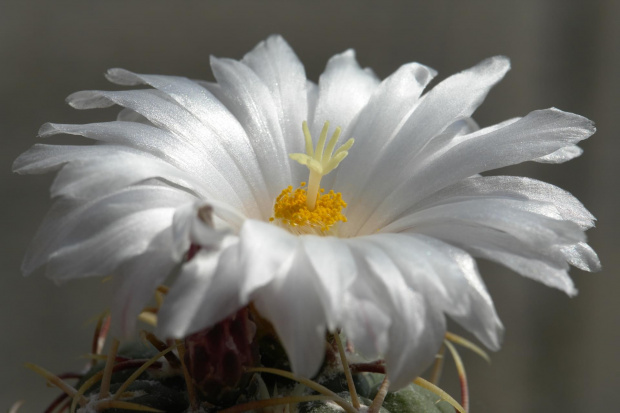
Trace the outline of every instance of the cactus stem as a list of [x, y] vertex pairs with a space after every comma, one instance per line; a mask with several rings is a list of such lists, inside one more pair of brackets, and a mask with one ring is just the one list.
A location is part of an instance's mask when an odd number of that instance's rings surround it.
[[156, 412], [165, 413], [164, 411], [150, 407], [129, 402], [124, 401], [105, 399], [107, 400], [101, 400], [96, 403], [95, 406], [96, 411], [102, 411], [108, 409], [121, 409], [139, 411], [152, 412]]
[[307, 396], [303, 396], [281, 397], [255, 401], [250, 402], [230, 407], [226, 409], [219, 411], [219, 413], [238, 413], [245, 412], [272, 406], [296, 404], [301, 402], [324, 401], [334, 401], [331, 397], [323, 395], [311, 395]]
[[254, 372], [259, 373], [268, 373], [281, 376], [303, 384], [327, 397], [341, 407], [348, 413], [358, 413], [358, 409], [355, 408], [344, 399], [325, 387], [317, 383], [287, 371], [273, 368], [260, 367], [256, 367], [245, 370], [250, 373]]
[[123, 392], [125, 392], [128, 387], [150, 366], [154, 363], [160, 358], [176, 348], [177, 348], [177, 344], [173, 344], [173, 345], [160, 352], [147, 361], [130, 376], [119, 388], [113, 398], [114, 400], [118, 400]]

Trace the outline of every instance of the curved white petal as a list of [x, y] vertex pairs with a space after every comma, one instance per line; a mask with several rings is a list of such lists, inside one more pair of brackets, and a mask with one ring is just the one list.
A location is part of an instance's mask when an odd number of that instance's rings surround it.
[[229, 149], [216, 139], [217, 132], [206, 126], [172, 99], [152, 90], [131, 90], [114, 92], [98, 91], [89, 91], [77, 92], [71, 95], [67, 99], [72, 106], [79, 109], [85, 109], [106, 107], [115, 104], [129, 108], [143, 115], [155, 125], [169, 131], [192, 148], [198, 156], [211, 165], [210, 169], [213, 179], [221, 180], [237, 190], [241, 197], [248, 200], [248, 205], [255, 215], [266, 214], [267, 210], [260, 210], [256, 204], [250, 204], [253, 197], [250, 183], [230, 154]]
[[453, 222], [444, 224], [437, 224], [424, 228], [423, 233], [459, 247], [476, 257], [485, 258], [499, 263], [522, 275], [536, 280], [548, 286], [560, 289], [570, 295], [576, 294], [576, 290], [572, 281], [567, 273], [568, 265], [565, 254], [562, 250], [566, 245], [535, 248], [526, 241], [522, 241], [510, 235], [491, 228], [486, 228], [481, 226], [475, 227], [468, 225], [457, 225]]
[[54, 279], [64, 279], [94, 275], [105, 275], [114, 269], [122, 260], [138, 254], [145, 250], [153, 238], [163, 229], [171, 224], [175, 209], [185, 204], [194, 202], [195, 198], [187, 193], [162, 186], [145, 186], [130, 188], [99, 198], [84, 204], [67, 199], [60, 199], [54, 204], [33, 240], [24, 260], [22, 269], [27, 275], [48, 260], [47, 274]]
[[217, 96], [237, 118], [243, 127], [248, 136], [267, 186], [267, 197], [272, 200], [280, 193], [282, 189], [289, 185], [292, 179], [286, 141], [278, 117], [278, 110], [273, 97], [268, 88], [253, 70], [241, 63], [230, 59], [220, 59], [211, 57], [211, 66], [221, 93]]
[[[222, 193], [217, 193], [215, 188], [205, 185], [202, 180], [198, 180], [192, 175], [182, 172], [177, 168], [154, 157], [146, 156], [142, 153], [123, 153], [118, 151], [112, 152], [99, 153], [98, 156], [70, 162], [60, 170], [51, 188], [51, 195], [55, 197], [59, 196], [83, 199], [93, 199], [152, 178], [164, 180], [200, 197], [207, 198], [217, 195], [224, 197]], [[228, 201], [234, 205], [243, 206], [236, 196]]]
[[356, 264], [347, 244], [338, 238], [332, 237], [305, 236], [300, 239], [308, 261], [313, 270], [312, 276], [316, 276], [321, 288], [320, 295], [326, 315], [329, 330], [333, 331], [340, 325], [344, 307], [343, 298], [351, 287], [356, 277]]
[[213, 166], [197, 155], [196, 150], [186, 142], [177, 138], [170, 132], [153, 126], [135, 122], [121, 121], [78, 125], [56, 124], [48, 123], [44, 124], [39, 131], [39, 136], [46, 138], [58, 134], [65, 134], [80, 135], [100, 142], [133, 148], [152, 155], [171, 164], [188, 173], [203, 177], [216, 176], [212, 170]]
[[113, 329], [112, 334], [116, 337], [127, 337], [133, 335], [138, 316], [151, 299], [154, 291], [171, 273], [180, 260], [174, 255], [172, 246], [173, 242], [169, 226], [155, 236], [146, 249], [140, 254], [126, 260], [115, 272], [114, 282], [115, 286], [113, 302], [111, 309], [112, 325]]
[[340, 54], [333, 56], [328, 62], [325, 70], [319, 79], [317, 102], [313, 114], [308, 122], [312, 136], [318, 137], [325, 121], [329, 121], [333, 129], [338, 126], [345, 128], [366, 104], [379, 83], [378, 78], [368, 69], [362, 69], [357, 62], [353, 50], [348, 50]]
[[423, 295], [428, 303], [450, 316], [476, 335], [489, 348], [498, 349], [503, 329], [487, 290], [479, 275], [474, 261], [470, 255], [459, 249], [435, 239], [420, 234], [404, 233], [402, 234], [380, 234], [364, 237], [370, 243], [374, 244], [388, 255], [401, 272], [408, 286]]
[[[571, 221], [579, 225], [584, 230], [590, 228], [594, 225], [594, 216], [575, 197], [565, 190], [544, 182], [524, 177], [504, 176], [475, 176], [461, 181], [442, 190], [430, 196], [411, 206], [411, 211], [420, 210], [436, 205], [476, 199], [508, 199], [534, 202], [511, 203], [512, 207], [522, 208], [532, 211], [535, 207], [535, 212], [551, 218], [559, 218]], [[545, 204], [551, 207], [545, 209]]]
[[[274, 35], [259, 44], [250, 52], [243, 57], [242, 62], [252, 69], [264, 83], [267, 87], [272, 97], [277, 110], [278, 118], [281, 127], [287, 153], [299, 153], [303, 147], [303, 138], [301, 126], [303, 121], [307, 121], [309, 116], [308, 110], [307, 83], [304, 67], [292, 49], [281, 36]], [[299, 168], [293, 168], [292, 177], [292, 182], [299, 182], [307, 172]]]
[[[436, 224], [441, 225], [449, 224], [488, 227], [500, 232], [508, 234], [533, 246], [562, 245], [567, 245], [582, 241], [585, 237], [580, 227], [573, 222], [562, 220], [560, 216], [548, 217], [550, 213], [545, 204], [540, 205], [533, 201], [526, 201], [503, 199], [473, 199], [441, 204], [418, 211], [399, 219], [382, 229], [382, 232], [393, 232], [412, 231], [424, 233], [425, 229]], [[548, 213], [543, 215], [539, 213], [541, 209]]]
[[573, 245], [561, 247], [561, 251], [564, 255], [568, 263], [582, 270], [593, 272], [601, 270], [601, 263], [596, 253], [589, 245], [584, 242], [581, 242]]
[[575, 143], [592, 135], [595, 129], [591, 121], [578, 115], [560, 111], [556, 109], [533, 111], [525, 117], [504, 127], [489, 131], [482, 129], [471, 134], [458, 137], [440, 151], [428, 154], [425, 161], [404, 170], [393, 181], [383, 183], [392, 191], [380, 201], [376, 208], [371, 204], [365, 206], [372, 212], [357, 233], [367, 233], [383, 226], [405, 211], [407, 207], [443, 188], [478, 173], [534, 159]]
[[181, 338], [205, 328], [209, 327], [229, 316], [242, 305], [237, 299], [238, 278], [243, 274], [232, 272], [218, 283], [213, 283], [221, 258], [228, 260], [227, 256], [234, 253], [234, 243], [217, 250], [202, 249], [198, 252], [193, 259], [184, 265], [168, 294], [158, 314], [158, 332], [165, 337], [172, 337]]
[[[247, 135], [237, 119], [229, 112], [227, 108], [206, 89], [197, 83], [186, 78], [179, 77], [137, 74], [121, 69], [110, 69], [107, 74], [108, 79], [116, 83], [127, 85], [149, 84], [165, 94], [196, 117], [209, 131], [208, 138], [216, 141], [221, 145], [220, 149], [228, 154], [242, 173], [253, 192], [254, 197], [261, 205], [262, 209], [269, 209], [271, 200], [263, 196], [266, 189], [266, 184], [260, 170], [254, 151]], [[263, 205], [266, 201], [269, 205]]]
[[364, 239], [351, 239], [349, 243], [358, 262], [359, 282], [367, 283], [375, 292], [383, 310], [390, 318], [390, 325], [387, 334], [389, 342], [384, 354], [391, 389], [401, 388], [407, 385], [430, 364], [445, 334], [445, 319], [441, 311], [428, 302], [424, 296], [407, 286], [398, 267], [383, 251]]
[[286, 351], [293, 372], [306, 377], [313, 377], [318, 371], [321, 366], [325, 353], [326, 311], [320, 296], [321, 291], [317, 288], [317, 278], [302, 245], [298, 244], [296, 250], [276, 278], [253, 294], [253, 301], [258, 311], [272, 323]]
[[583, 149], [575, 145], [571, 145], [560, 149], [548, 155], [535, 159], [534, 161], [542, 163], [562, 163], [575, 158], [579, 156], [583, 153]]
[[433, 70], [417, 63], [410, 63], [401, 67], [378, 86], [354, 122], [346, 127], [343, 132], [344, 139], [351, 137], [355, 138], [355, 149], [350, 151], [347, 161], [342, 163], [337, 170], [333, 172], [336, 176], [333, 186], [338, 192], [342, 187], [343, 195], [350, 203], [355, 204], [366, 187], [366, 183], [371, 171], [374, 169], [372, 165], [378, 152], [389, 143], [402, 127], [403, 123], [415, 108], [424, 89], [436, 74]]

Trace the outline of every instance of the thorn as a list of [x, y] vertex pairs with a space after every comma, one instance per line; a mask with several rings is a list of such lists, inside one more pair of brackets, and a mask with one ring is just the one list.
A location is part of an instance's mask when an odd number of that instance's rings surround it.
[[194, 386], [192, 379], [185, 363], [185, 357], [186, 349], [184, 343], [180, 340], [175, 340], [178, 349], [180, 361], [185, 382], [192, 411], [197, 411], [199, 407], [199, 402]]
[[103, 374], [102, 381], [100, 389], [99, 398], [100, 400], [109, 397], [110, 391], [109, 393], [112, 371], [112, 370], [119, 345], [118, 339], [114, 338], [111, 346], [109, 350]]
[[344, 372], [348, 387], [352, 402], [353, 407], [358, 410], [360, 409], [360, 403], [355, 387], [352, 377], [351, 373], [346, 356], [345, 350], [340, 339], [338, 331], [333, 335], [337, 345], [343, 367]]
[[368, 413], [379, 413], [379, 412], [387, 394], [388, 393], [389, 383], [387, 376], [385, 376], [383, 381], [379, 388], [377, 394], [368, 410]]
[[447, 393], [438, 387], [426, 380], [418, 376], [413, 382], [417, 385], [430, 391], [436, 395], [442, 400], [448, 403], [453, 407], [460, 413], [467, 413], [465, 409], [455, 400]]
[[431, 373], [430, 382], [435, 385], [438, 385], [441, 377], [442, 372], [445, 359], [444, 360], [445, 349], [445, 345], [442, 344], [440, 349], [435, 357], [436, 359], [433, 365]]
[[476, 353], [477, 354], [490, 364], [491, 362], [490, 358], [487, 353], [478, 346], [470, 341], [462, 337], [452, 333], [446, 332], [445, 339], [468, 349]]
[[457, 350], [449, 341], [445, 340], [444, 342], [446, 346], [450, 351], [455, 363], [459, 377], [460, 384], [461, 390], [461, 404], [467, 412], [469, 409], [469, 402], [468, 385], [467, 378], [463, 362]]

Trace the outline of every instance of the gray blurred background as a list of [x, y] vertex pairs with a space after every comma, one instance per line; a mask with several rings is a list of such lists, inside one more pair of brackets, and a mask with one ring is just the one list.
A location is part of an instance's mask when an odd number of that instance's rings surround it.
[[[474, 412], [585, 412], [616, 411], [620, 405], [619, 322], [617, 295], [620, 288], [618, 251], [618, 119], [620, 115], [620, 1], [381, 1], [99, 1], [0, 1], [0, 6], [0, 134], [2, 141], [0, 182], [2, 197], [1, 229], [0, 324], [0, 411], [19, 399], [27, 400], [21, 412], [39, 412], [59, 392], [45, 387], [44, 380], [22, 367], [25, 362], [35, 362], [55, 372], [78, 370], [85, 361], [78, 356], [89, 351], [92, 326], [85, 323], [105, 307], [107, 289], [99, 280], [79, 280], [58, 287], [39, 274], [25, 279], [20, 274], [20, 261], [28, 243], [49, 206], [48, 189], [53, 176], [17, 176], [10, 173], [12, 159], [36, 142], [37, 129], [44, 122], [78, 123], [112, 119], [116, 110], [77, 112], [66, 105], [63, 98], [77, 90], [114, 88], [102, 77], [106, 69], [119, 66], [136, 72], [180, 75], [211, 80], [209, 54], [238, 58], [271, 33], [282, 33], [306, 65], [308, 77], [316, 81], [328, 57], [347, 48], [355, 48], [361, 65], [371, 67], [383, 78], [406, 62], [419, 61], [438, 70], [441, 78], [468, 67], [489, 56], [503, 53], [511, 58], [513, 68], [504, 81], [494, 89], [474, 117], [483, 126], [550, 106], [584, 115], [596, 121], [598, 133], [582, 144], [586, 154], [564, 165], [525, 164], [500, 172], [525, 175], [551, 182], [574, 193], [598, 218], [598, 226], [587, 235], [603, 261], [604, 271], [596, 274], [571, 271], [580, 293], [574, 300], [488, 263], [480, 265], [507, 330], [502, 351], [492, 355], [492, 366], [464, 351]], [[450, 367], [441, 384], [458, 399], [458, 383]]]

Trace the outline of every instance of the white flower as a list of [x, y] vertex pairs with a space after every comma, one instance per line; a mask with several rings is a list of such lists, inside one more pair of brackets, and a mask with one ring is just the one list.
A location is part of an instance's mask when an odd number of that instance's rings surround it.
[[[61, 133], [81, 135], [97, 142], [88, 146], [36, 145], [17, 159], [13, 168], [20, 173], [59, 171], [51, 190], [55, 202], [24, 260], [25, 274], [45, 264], [48, 277], [58, 280], [115, 273], [118, 288], [113, 306], [114, 323], [125, 333], [132, 332], [136, 317], [156, 288], [171, 274], [178, 274], [158, 318], [162, 334], [180, 337], [216, 323], [251, 302], [273, 324], [287, 352], [294, 372], [311, 377], [322, 364], [325, 331], [342, 328], [357, 349], [368, 356], [384, 356], [393, 388], [403, 387], [430, 363], [444, 336], [446, 314], [476, 335], [488, 348], [498, 349], [503, 328], [472, 257], [486, 258], [572, 295], [576, 292], [567, 272], [570, 264], [589, 271], [599, 269], [598, 257], [585, 243], [584, 230], [593, 226], [593, 217], [572, 195], [549, 184], [522, 177], [478, 175], [482, 172], [526, 161], [562, 162], [581, 154], [575, 144], [595, 132], [592, 122], [580, 116], [550, 108], [479, 130], [470, 116], [510, 67], [506, 57], [494, 57], [446, 79], [422, 96], [435, 71], [418, 63], [405, 64], [384, 81], [359, 66], [350, 50], [331, 58], [317, 85], [307, 80], [302, 64], [283, 39], [274, 35], [260, 44], [240, 61], [213, 58], [211, 64], [217, 83], [198, 82], [179, 77], [134, 74], [120, 69], [109, 70], [107, 77], [117, 85], [147, 85], [153, 88], [118, 91], [88, 91], [72, 94], [67, 101], [77, 109], [124, 106], [116, 121], [83, 125], [45, 124], [39, 134], [44, 137]], [[328, 192], [321, 210], [305, 199], [305, 191], [279, 196], [287, 187], [298, 188], [308, 177], [312, 169], [308, 192], [315, 193], [317, 182]], [[334, 160], [323, 159], [316, 142], [327, 120], [326, 139], [340, 126], [345, 147], [325, 149], [325, 157], [334, 150]], [[191, 245], [202, 247], [190, 261], [184, 258]], [[291, 208], [302, 208], [296, 217]]]

